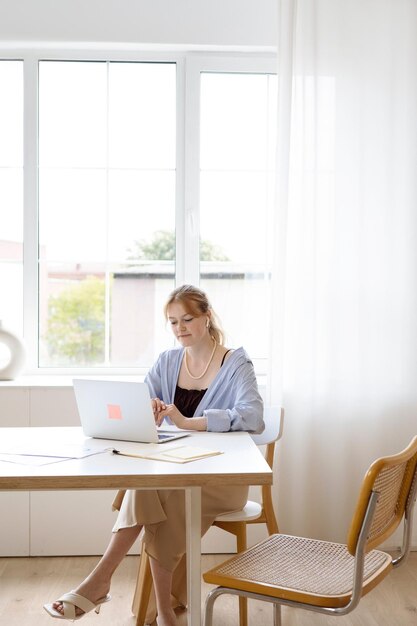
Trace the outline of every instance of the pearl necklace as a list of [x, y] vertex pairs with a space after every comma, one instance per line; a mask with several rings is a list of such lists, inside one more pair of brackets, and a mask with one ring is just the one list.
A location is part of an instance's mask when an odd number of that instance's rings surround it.
[[194, 380], [198, 380], [202, 378], [206, 373], [212, 361], [217, 347], [217, 343], [215, 339], [213, 337], [214, 346], [211, 355], [203, 372], [198, 376], [193, 376], [190, 372], [188, 367], [187, 358], [187, 351], [185, 348], [184, 355], [184, 363], [188, 376]]

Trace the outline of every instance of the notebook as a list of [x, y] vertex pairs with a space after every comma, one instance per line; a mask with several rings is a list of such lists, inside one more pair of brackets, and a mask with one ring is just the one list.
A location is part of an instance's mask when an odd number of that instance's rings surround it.
[[146, 383], [139, 382], [89, 379], [73, 379], [73, 383], [76, 401], [82, 427], [85, 435], [90, 437], [147, 443], [164, 443], [187, 436], [187, 432], [159, 432], [154, 420], [149, 391]]

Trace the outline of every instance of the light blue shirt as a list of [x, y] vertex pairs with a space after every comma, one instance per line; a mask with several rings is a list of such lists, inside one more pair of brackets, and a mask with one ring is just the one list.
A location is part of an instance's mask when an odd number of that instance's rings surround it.
[[[232, 352], [226, 360], [207, 390], [193, 415], [198, 416], [204, 415], [207, 419], [207, 431], [222, 432], [241, 430], [257, 433], [264, 431], [263, 410], [263, 402], [259, 393], [253, 365], [244, 349], [241, 347]], [[150, 391], [151, 397], [157, 397], [167, 404], [174, 403], [175, 392], [184, 352], [183, 347], [168, 350], [160, 354], [156, 362], [147, 375], [145, 379]]]

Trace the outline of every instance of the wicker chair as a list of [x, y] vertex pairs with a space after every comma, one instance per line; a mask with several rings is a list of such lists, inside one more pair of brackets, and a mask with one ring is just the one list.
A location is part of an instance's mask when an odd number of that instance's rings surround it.
[[[346, 544], [341, 544], [287, 535], [275, 534], [246, 551], [230, 559], [207, 572], [203, 575], [205, 582], [219, 586], [209, 593], [206, 602], [204, 626], [212, 626], [213, 616], [213, 606], [216, 598], [225, 593], [271, 602], [274, 607], [274, 626], [281, 626], [281, 606], [285, 605], [331, 615], [345, 615], [355, 609], [361, 597], [373, 588], [394, 568], [400, 565], [409, 553], [413, 510], [417, 493], [417, 436], [406, 449], [395, 455], [379, 459], [372, 464], [364, 478], [355, 512], [351, 524]], [[403, 544], [400, 555], [395, 559], [386, 552], [373, 549], [389, 537], [404, 518]]]
[[[237, 553], [243, 551], [247, 548], [247, 539], [246, 528], [247, 524], [266, 524], [269, 534], [279, 533], [278, 526], [274, 511], [272, 500], [271, 486], [266, 484], [262, 488], [262, 504], [249, 500], [241, 511], [219, 515], [212, 524], [236, 536]], [[132, 611], [136, 618], [136, 626], [143, 626], [145, 622], [150, 595], [152, 591], [152, 580], [149, 559], [142, 545], [141, 555], [135, 591], [132, 603]], [[273, 469], [275, 446], [276, 442], [282, 437], [284, 416], [284, 410], [279, 407], [267, 407], [264, 412], [265, 430], [259, 435], [251, 435], [256, 445], [265, 445], [265, 457], [269, 465]], [[242, 597], [239, 601], [240, 626], [247, 626], [247, 599]]]

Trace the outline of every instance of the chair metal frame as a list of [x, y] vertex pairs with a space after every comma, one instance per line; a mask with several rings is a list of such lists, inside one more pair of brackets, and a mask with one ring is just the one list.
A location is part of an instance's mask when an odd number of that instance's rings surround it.
[[[273, 604], [274, 626], [282, 626], [281, 613], [281, 606], [287, 606], [334, 616], [343, 616], [353, 611], [357, 606], [364, 592], [363, 585], [364, 565], [367, 552], [387, 538], [398, 526], [401, 520], [404, 519], [403, 538], [399, 556], [391, 561], [392, 569], [400, 566], [406, 558], [410, 550], [414, 506], [417, 498], [417, 437], [415, 437], [407, 448], [399, 454], [379, 459], [373, 463], [364, 479], [359, 499], [351, 525], [346, 546], [354, 558], [353, 583], [349, 602], [343, 606], [323, 606], [286, 598], [263, 594], [226, 586], [220, 586], [212, 590], [207, 596], [205, 613], [204, 626], [212, 626], [214, 602], [220, 595], [227, 594], [269, 602]], [[384, 532], [369, 540], [369, 536], [380, 496], [380, 492], [372, 488], [382, 467], [392, 465], [400, 459], [406, 460], [407, 453], [413, 466], [412, 477], [408, 479], [407, 493], [402, 495], [404, 500], [402, 510], [388, 526]], [[204, 574], [204, 579], [208, 573], [207, 582], [211, 582], [210, 575], [213, 570]], [[407, 480], [404, 476], [403, 483]]]
[[[266, 524], [269, 536], [279, 531], [272, 500], [271, 485], [262, 485], [261, 490], [261, 499], [262, 505], [251, 501], [247, 503], [242, 511], [237, 511], [231, 514], [219, 515], [212, 524], [236, 536], [236, 548], [238, 553], [243, 552], [247, 547], [247, 539], [246, 528], [247, 524], [257, 524], [262, 523]], [[132, 611], [136, 618], [136, 626], [144, 626], [153, 583], [148, 556], [142, 546], [139, 567], [134, 595], [132, 603]], [[272, 406], [265, 409], [267, 416], [265, 432], [258, 434], [250, 434], [256, 445], [266, 445], [265, 458], [272, 470], [273, 466], [276, 442], [282, 437], [284, 420], [284, 408]], [[239, 626], [247, 626], [247, 599], [242, 596], [239, 600]], [[279, 414], [279, 422], [273, 422], [272, 417]], [[248, 512], [253, 509], [253, 514]]]

